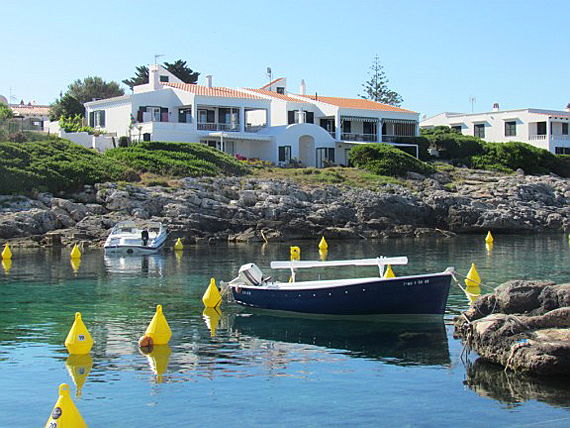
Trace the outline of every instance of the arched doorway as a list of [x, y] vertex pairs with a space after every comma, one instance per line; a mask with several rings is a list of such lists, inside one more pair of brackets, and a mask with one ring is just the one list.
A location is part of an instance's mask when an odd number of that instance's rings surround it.
[[315, 141], [312, 136], [304, 135], [299, 138], [299, 161], [305, 166], [315, 166]]

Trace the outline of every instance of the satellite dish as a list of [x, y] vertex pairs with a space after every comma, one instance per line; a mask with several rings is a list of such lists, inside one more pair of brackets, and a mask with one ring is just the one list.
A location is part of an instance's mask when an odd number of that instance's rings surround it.
[[8, 101], [6, 97], [1, 95], [0, 96], [0, 103], [2, 103], [8, 105]]

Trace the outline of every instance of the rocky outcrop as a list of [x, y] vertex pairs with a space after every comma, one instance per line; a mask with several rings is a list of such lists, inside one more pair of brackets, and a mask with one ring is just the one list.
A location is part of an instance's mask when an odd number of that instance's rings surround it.
[[486, 171], [459, 170], [454, 172], [453, 181], [448, 173], [439, 172], [429, 177], [413, 176], [404, 185], [384, 184], [372, 190], [341, 185], [303, 186], [289, 181], [230, 177], [223, 178], [181, 179], [177, 187], [126, 185], [107, 183], [86, 187], [80, 192], [65, 199], [42, 193], [35, 198], [0, 196], [0, 239], [8, 239], [32, 237], [41, 244], [43, 235], [56, 231], [61, 234], [64, 243], [75, 235], [86, 236], [91, 242], [101, 242], [115, 222], [129, 218], [152, 219], [164, 222], [175, 237], [181, 236], [192, 239], [251, 241], [304, 239], [323, 234], [334, 239], [378, 239], [405, 236], [451, 236], [455, 233], [470, 233], [492, 230], [496, 232], [533, 232], [570, 230], [570, 181], [553, 176], [498, 175]]
[[455, 333], [464, 340], [465, 344], [479, 354], [483, 359], [500, 364], [512, 370], [538, 375], [561, 375], [570, 376], [570, 284], [557, 285], [549, 281], [530, 281], [516, 280], [507, 282], [496, 288], [493, 294], [486, 295], [476, 301], [472, 307], [455, 320]]

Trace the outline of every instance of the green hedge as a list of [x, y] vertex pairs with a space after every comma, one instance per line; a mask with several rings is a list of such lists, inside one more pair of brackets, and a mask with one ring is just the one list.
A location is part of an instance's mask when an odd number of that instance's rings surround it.
[[[420, 160], [426, 161], [431, 159], [431, 155], [429, 154], [428, 150], [430, 146], [430, 142], [427, 137], [419, 136], [410, 136], [408, 137], [397, 137], [394, 142], [404, 144], [414, 144], [418, 146], [418, 156]], [[401, 149], [406, 152], [410, 154], [415, 155], [415, 149], [410, 147], [402, 147]]]
[[359, 168], [365, 169], [379, 175], [396, 176], [405, 176], [407, 172], [416, 172], [422, 174], [430, 174], [435, 171], [430, 165], [395, 147], [388, 144], [378, 143], [372, 143], [355, 147], [350, 150], [349, 155], [350, 160], [353, 165]]
[[26, 193], [34, 190], [55, 192], [75, 190], [86, 184], [93, 184], [98, 182], [137, 179], [136, 174], [130, 169], [89, 149], [71, 143], [65, 140], [56, 140], [16, 143], [0, 142], [0, 194]]
[[242, 175], [250, 171], [247, 167], [237, 160], [229, 155], [200, 143], [149, 142], [145, 142], [129, 147], [121, 147], [109, 150], [103, 156], [120, 162], [139, 172], [149, 172], [161, 175], [178, 176], [213, 176], [221, 174], [232, 175]]

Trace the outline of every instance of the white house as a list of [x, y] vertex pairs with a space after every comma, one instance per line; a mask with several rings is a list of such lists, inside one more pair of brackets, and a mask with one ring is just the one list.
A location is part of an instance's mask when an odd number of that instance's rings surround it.
[[159, 141], [200, 142], [232, 154], [269, 161], [278, 164], [286, 164], [294, 158], [304, 165], [322, 167], [327, 161], [346, 165], [348, 150], [354, 145], [369, 142], [393, 142], [398, 136], [414, 136], [418, 134], [419, 114], [412, 111], [366, 100], [306, 95], [303, 81], [299, 95], [288, 92], [285, 78], [277, 79], [259, 89], [216, 87], [212, 85], [212, 76], [207, 76], [207, 85], [185, 84], [158, 64], [149, 66], [149, 83], [134, 87], [131, 95], [89, 102], [85, 104], [87, 118], [90, 126], [103, 129], [114, 137], [129, 136], [132, 140]]
[[473, 113], [469, 114], [444, 112], [420, 122], [420, 128], [431, 128], [442, 125], [450, 126], [465, 135], [473, 135], [490, 142], [498, 142], [519, 141], [528, 143], [556, 154], [570, 154], [570, 136], [569, 132], [570, 110], [570, 105], [563, 111], [535, 109], [500, 110], [498, 103], [495, 103], [492, 111], [483, 113]]

